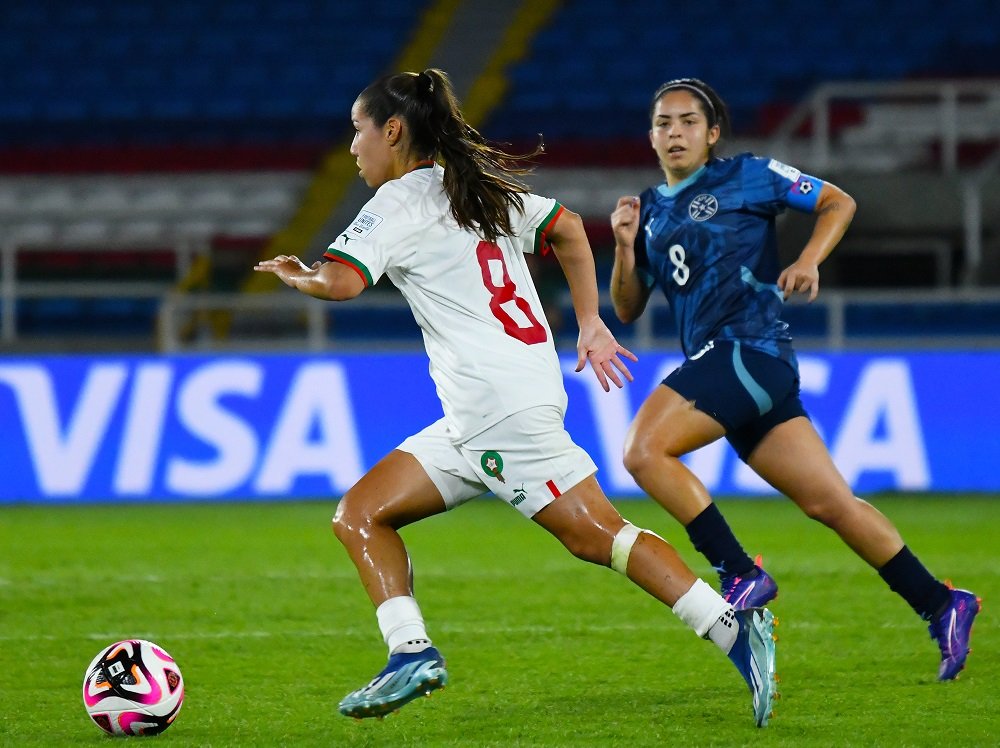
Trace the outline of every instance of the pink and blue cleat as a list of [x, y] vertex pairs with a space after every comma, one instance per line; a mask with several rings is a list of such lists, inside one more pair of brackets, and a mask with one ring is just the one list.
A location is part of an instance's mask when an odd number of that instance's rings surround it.
[[724, 599], [737, 610], [762, 607], [775, 598], [778, 592], [778, 586], [774, 579], [765, 571], [761, 568], [762, 558], [759, 554], [755, 559], [755, 566], [753, 571], [746, 575], [736, 575], [721, 578], [721, 593]]

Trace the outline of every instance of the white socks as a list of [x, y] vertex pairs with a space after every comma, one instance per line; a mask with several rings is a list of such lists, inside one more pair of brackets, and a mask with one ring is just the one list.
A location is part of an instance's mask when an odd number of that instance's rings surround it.
[[736, 640], [738, 634], [739, 628], [735, 615], [735, 611], [731, 606], [711, 627], [708, 632], [707, 637], [721, 649], [725, 654], [729, 654]]
[[731, 649], [738, 633], [738, 627], [735, 617], [733, 607], [703, 580], [697, 578], [691, 588], [677, 600], [672, 611], [699, 636], [703, 638], [709, 638], [727, 654]]
[[377, 607], [376, 614], [380, 630], [389, 650], [390, 655], [399, 652], [418, 652], [431, 645], [418, 604], [412, 596], [399, 596], [387, 600]]

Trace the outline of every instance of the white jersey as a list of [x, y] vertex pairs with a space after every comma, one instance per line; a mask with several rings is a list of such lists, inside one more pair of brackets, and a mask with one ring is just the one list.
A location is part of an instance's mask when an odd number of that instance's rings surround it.
[[553, 225], [563, 208], [553, 199], [524, 193], [524, 211], [511, 210], [512, 237], [500, 237], [494, 245], [456, 224], [443, 185], [443, 167], [436, 165], [418, 168], [381, 186], [344, 233], [331, 244], [324, 258], [352, 266], [371, 287], [384, 273], [402, 293], [422, 331], [433, 380], [456, 443], [464, 441], [514, 413], [540, 405], [555, 405], [564, 413], [567, 399], [551, 333], [523, 254], [539, 250], [546, 242], [545, 232]]

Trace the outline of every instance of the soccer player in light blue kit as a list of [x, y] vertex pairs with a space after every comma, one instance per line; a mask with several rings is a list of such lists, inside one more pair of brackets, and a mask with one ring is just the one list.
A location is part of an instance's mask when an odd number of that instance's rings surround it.
[[[910, 551], [891, 522], [874, 507], [853, 495], [801, 405], [797, 364], [787, 324], [779, 319], [785, 298], [796, 292], [808, 293], [811, 302], [819, 292], [819, 265], [840, 241], [855, 212], [855, 201], [838, 187], [774, 160], [746, 154], [718, 159], [713, 150], [729, 125], [727, 107], [715, 91], [701, 80], [686, 78], [667, 82], [656, 91], [650, 107], [650, 138], [667, 180], [637, 196], [621, 197], [611, 219], [617, 246], [610, 290], [619, 319], [628, 323], [640, 316], [655, 285], [665, 294], [676, 317], [686, 361], [658, 386], [639, 409], [625, 442], [625, 464], [637, 483], [684, 525], [691, 540], [719, 572], [723, 596], [737, 607], [762, 605], [777, 596], [777, 583], [743, 549], [701, 482], [678, 458], [724, 436], [748, 465], [777, 490], [791, 498], [808, 516], [829, 526], [925, 620], [942, 653], [938, 679], [953, 680], [966, 664], [972, 625], [982, 602], [970, 591], [953, 589], [936, 579]], [[787, 208], [817, 215], [813, 233], [795, 263], [780, 271], [774, 217]]]

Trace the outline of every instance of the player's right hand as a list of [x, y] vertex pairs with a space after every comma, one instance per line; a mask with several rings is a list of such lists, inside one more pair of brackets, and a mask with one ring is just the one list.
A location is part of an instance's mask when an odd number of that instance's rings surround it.
[[617, 248], [632, 248], [638, 231], [640, 211], [640, 199], [636, 196], [624, 196], [619, 198], [616, 208], [611, 215], [611, 223]]
[[252, 268], [258, 272], [270, 272], [276, 275], [287, 285], [291, 287], [296, 287], [296, 280], [306, 273], [315, 272], [315, 268], [309, 269], [296, 255], [279, 255], [272, 259], [260, 261]]

